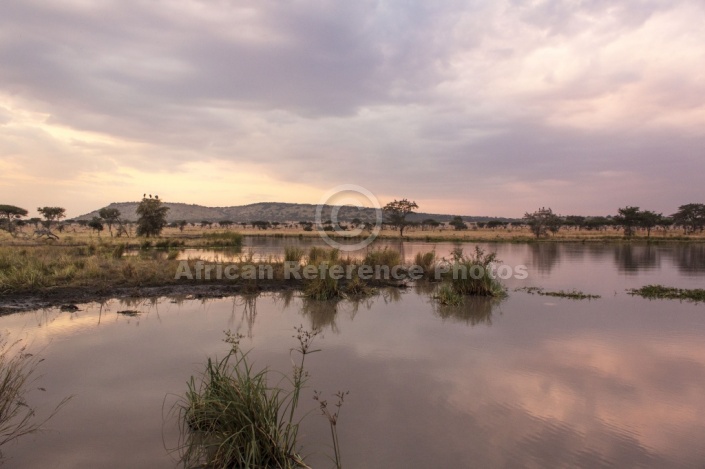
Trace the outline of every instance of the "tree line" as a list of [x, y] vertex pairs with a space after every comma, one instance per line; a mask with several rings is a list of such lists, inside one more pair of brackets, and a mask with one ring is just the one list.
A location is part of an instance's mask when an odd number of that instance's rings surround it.
[[[518, 223], [495, 220], [474, 223], [478, 228], [506, 228], [510, 226], [527, 226], [537, 238], [544, 237], [558, 233], [560, 229], [591, 230], [604, 230], [610, 227], [622, 229], [625, 237], [632, 237], [639, 230], [644, 230], [649, 238], [653, 229], [679, 227], [689, 234], [705, 231], [705, 204], [689, 203], [679, 207], [677, 211], [669, 216], [634, 206], [620, 207], [615, 215], [603, 216], [557, 215], [549, 208], [543, 207], [531, 213], [527, 212]], [[35, 227], [35, 236], [58, 240], [53, 228], [60, 232], [66, 227], [60, 222], [65, 216], [65, 209], [61, 207], [38, 207], [37, 211], [42, 217], [25, 219], [29, 213], [26, 209], [11, 205], [0, 205], [0, 228], [10, 233], [13, 237], [19, 234], [18, 228], [29, 224]], [[182, 232], [189, 223], [183, 220], [167, 223], [168, 208], [158, 196], [144, 195], [137, 208], [136, 235], [145, 237], [158, 236], [166, 226], [178, 227]], [[406, 218], [419, 207], [416, 202], [405, 199], [391, 201], [382, 208], [384, 225], [399, 231], [401, 238], [409, 228], [434, 229], [443, 224], [430, 218], [416, 223]], [[118, 209], [105, 207], [99, 210], [98, 215], [89, 220], [77, 220], [80, 225], [86, 226], [100, 234], [106, 226], [111, 236], [130, 236], [130, 222], [123, 219]], [[335, 231], [353, 228], [372, 229], [373, 225], [371, 221], [356, 218], [346, 224], [329, 220], [324, 221], [319, 229]], [[248, 225], [261, 230], [294, 225], [277, 222], [260, 220], [240, 223], [244, 229]], [[213, 222], [204, 219], [199, 225], [207, 229], [216, 223], [224, 229], [239, 224], [229, 220]], [[459, 216], [454, 216], [447, 225], [456, 230], [467, 230], [469, 225]], [[314, 231], [315, 225], [310, 221], [299, 221], [299, 225], [306, 231]]]

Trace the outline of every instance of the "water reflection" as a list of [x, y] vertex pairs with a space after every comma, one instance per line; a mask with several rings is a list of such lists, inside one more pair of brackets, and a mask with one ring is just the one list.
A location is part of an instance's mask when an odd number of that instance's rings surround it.
[[705, 273], [705, 244], [700, 243], [698, 244], [685, 244], [674, 246], [672, 250], [675, 262], [678, 267], [680, 272], [687, 274]]
[[308, 319], [310, 328], [324, 330], [329, 329], [336, 334], [340, 332], [336, 321], [340, 312], [344, 313], [347, 319], [351, 321], [355, 318], [361, 308], [369, 311], [375, 303], [389, 304], [399, 302], [402, 298], [401, 290], [396, 288], [384, 288], [377, 291], [375, 294], [366, 296], [355, 296], [345, 299], [341, 299], [325, 301], [309, 299], [304, 297], [301, 301], [301, 315]]
[[[700, 243], [668, 244], [638, 243], [569, 243], [547, 242], [522, 244], [443, 242], [431, 243], [419, 241], [385, 240], [376, 241], [365, 249], [344, 254], [354, 259], [363, 259], [369, 250], [392, 249], [399, 251], [407, 264], [413, 262], [416, 254], [435, 251], [438, 259], [450, 256], [454, 249], [461, 249], [470, 253], [477, 245], [488, 252], [496, 252], [500, 260], [510, 265], [526, 264], [542, 275], [550, 275], [556, 267], [567, 264], [580, 264], [588, 267], [610, 260], [618, 267], [618, 272], [629, 273], [658, 270], [665, 261], [673, 264], [679, 271], [690, 275], [705, 272], [705, 244]], [[320, 239], [298, 238], [246, 238], [245, 247], [242, 252], [236, 249], [200, 249], [190, 248], [181, 250], [177, 259], [198, 257], [211, 261], [224, 262], [246, 260], [254, 262], [270, 259], [282, 259], [285, 248], [291, 246], [306, 250], [313, 246], [328, 248]], [[147, 250], [137, 252], [138, 255], [162, 257], [168, 256], [166, 251]]]
[[328, 328], [335, 333], [339, 332], [336, 322], [340, 300], [333, 300], [327, 301], [315, 300], [304, 298], [302, 302], [301, 314], [309, 320], [310, 329], [315, 329], [324, 330]]
[[631, 273], [637, 272], [641, 270], [649, 270], [660, 267], [660, 257], [655, 246], [649, 244], [643, 245], [619, 244], [614, 247], [614, 256], [615, 262], [620, 272]]
[[[531, 258], [530, 265], [537, 269], [540, 274], [550, 274], [554, 267], [558, 264], [560, 256], [559, 247], [560, 249], [559, 243], [548, 242], [546, 243], [537, 243], [527, 244]], [[508, 262], [508, 259], [502, 259], [503, 262]]]
[[484, 297], [465, 297], [463, 303], [457, 306], [445, 305], [440, 304], [438, 301], [432, 300], [434, 314], [444, 320], [449, 320], [462, 323], [472, 326], [483, 324], [484, 325], [492, 325], [492, 316], [502, 300], [498, 298]]

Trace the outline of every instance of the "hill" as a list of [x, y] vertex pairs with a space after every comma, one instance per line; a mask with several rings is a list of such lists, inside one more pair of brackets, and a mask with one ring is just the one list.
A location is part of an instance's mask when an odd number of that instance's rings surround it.
[[[311, 204], [268, 202], [238, 206], [216, 207], [210, 207], [193, 204], [166, 202], [163, 204], [170, 208], [167, 218], [169, 222], [181, 220], [192, 222], [229, 220], [235, 222], [250, 222], [259, 220], [283, 222], [314, 221], [317, 205]], [[375, 215], [373, 208], [339, 207], [338, 217], [339, 221], [350, 221], [357, 217], [361, 220], [374, 221]], [[119, 210], [125, 220], [134, 220], [138, 218], [136, 212], [138, 202], [109, 203], [108, 208], [115, 208]], [[426, 219], [433, 219], [440, 222], [448, 222], [455, 215], [423, 213], [415, 213], [408, 216], [409, 221], [422, 221]], [[463, 220], [471, 222], [495, 220], [504, 221], [511, 221], [513, 219], [482, 216], [462, 216]], [[99, 209], [75, 218], [77, 220], [89, 220], [98, 214]], [[332, 206], [323, 206], [323, 220], [331, 219]]]

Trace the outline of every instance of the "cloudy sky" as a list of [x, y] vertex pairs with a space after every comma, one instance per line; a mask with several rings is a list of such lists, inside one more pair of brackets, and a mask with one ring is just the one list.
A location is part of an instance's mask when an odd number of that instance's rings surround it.
[[545, 205], [562, 214], [609, 214], [628, 204], [669, 214], [688, 202], [705, 202], [705, 4], [700, 0], [476, 0], [472, 1], [340, 0], [61, 0], [5, 0], [0, 9], [0, 202], [30, 208], [61, 204], [72, 217], [113, 202], [138, 200], [146, 191], [169, 201], [221, 206], [268, 201], [317, 203], [325, 192], [338, 184], [357, 184], [370, 190], [383, 203], [403, 197], [415, 200], [424, 212], [517, 216]]

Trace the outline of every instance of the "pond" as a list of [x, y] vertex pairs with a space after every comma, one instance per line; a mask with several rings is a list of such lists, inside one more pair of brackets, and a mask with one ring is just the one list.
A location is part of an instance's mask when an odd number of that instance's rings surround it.
[[[338, 428], [344, 468], [509, 467], [701, 467], [705, 464], [705, 305], [673, 301], [651, 301], [625, 294], [625, 289], [656, 283], [686, 288], [705, 288], [705, 245], [698, 245], [573, 244], [486, 244], [506, 265], [527, 265], [528, 279], [506, 279], [509, 296], [501, 302], [475, 299], [458, 308], [439, 307], [431, 298], [429, 285], [419, 284], [403, 290], [382, 290], [379, 295], [357, 302], [321, 303], [304, 300], [295, 291], [201, 301], [187, 298], [155, 298], [81, 305], [74, 314], [53, 309], [0, 316], [0, 330], [27, 341], [45, 358], [35, 385], [47, 389], [30, 393], [29, 400], [44, 413], [65, 396], [74, 398], [47, 424], [45, 431], [2, 448], [8, 467], [94, 468], [99, 467], [168, 468], [177, 466], [178, 425], [170, 411], [191, 376], [200, 372], [207, 357], [225, 355], [224, 329], [245, 334], [242, 344], [258, 368], [266, 366], [285, 373], [291, 369], [290, 349], [296, 346], [294, 327], [322, 328], [315, 345], [322, 350], [306, 359], [311, 376], [301, 407], [312, 411], [303, 421], [300, 441], [312, 468], [332, 467], [328, 422], [317, 412], [313, 389], [330, 398], [339, 390], [350, 392], [342, 408]], [[535, 295], [516, 289], [528, 285], [552, 290], [579, 290], [602, 298], [582, 301]], [[246, 245], [262, 256], [281, 256], [284, 247], [296, 240], [253, 238]], [[403, 245], [405, 259], [432, 249], [447, 256], [457, 244], [408, 242]], [[133, 318], [116, 313], [126, 308], [143, 313]], [[398, 249], [399, 242], [385, 244]]]

